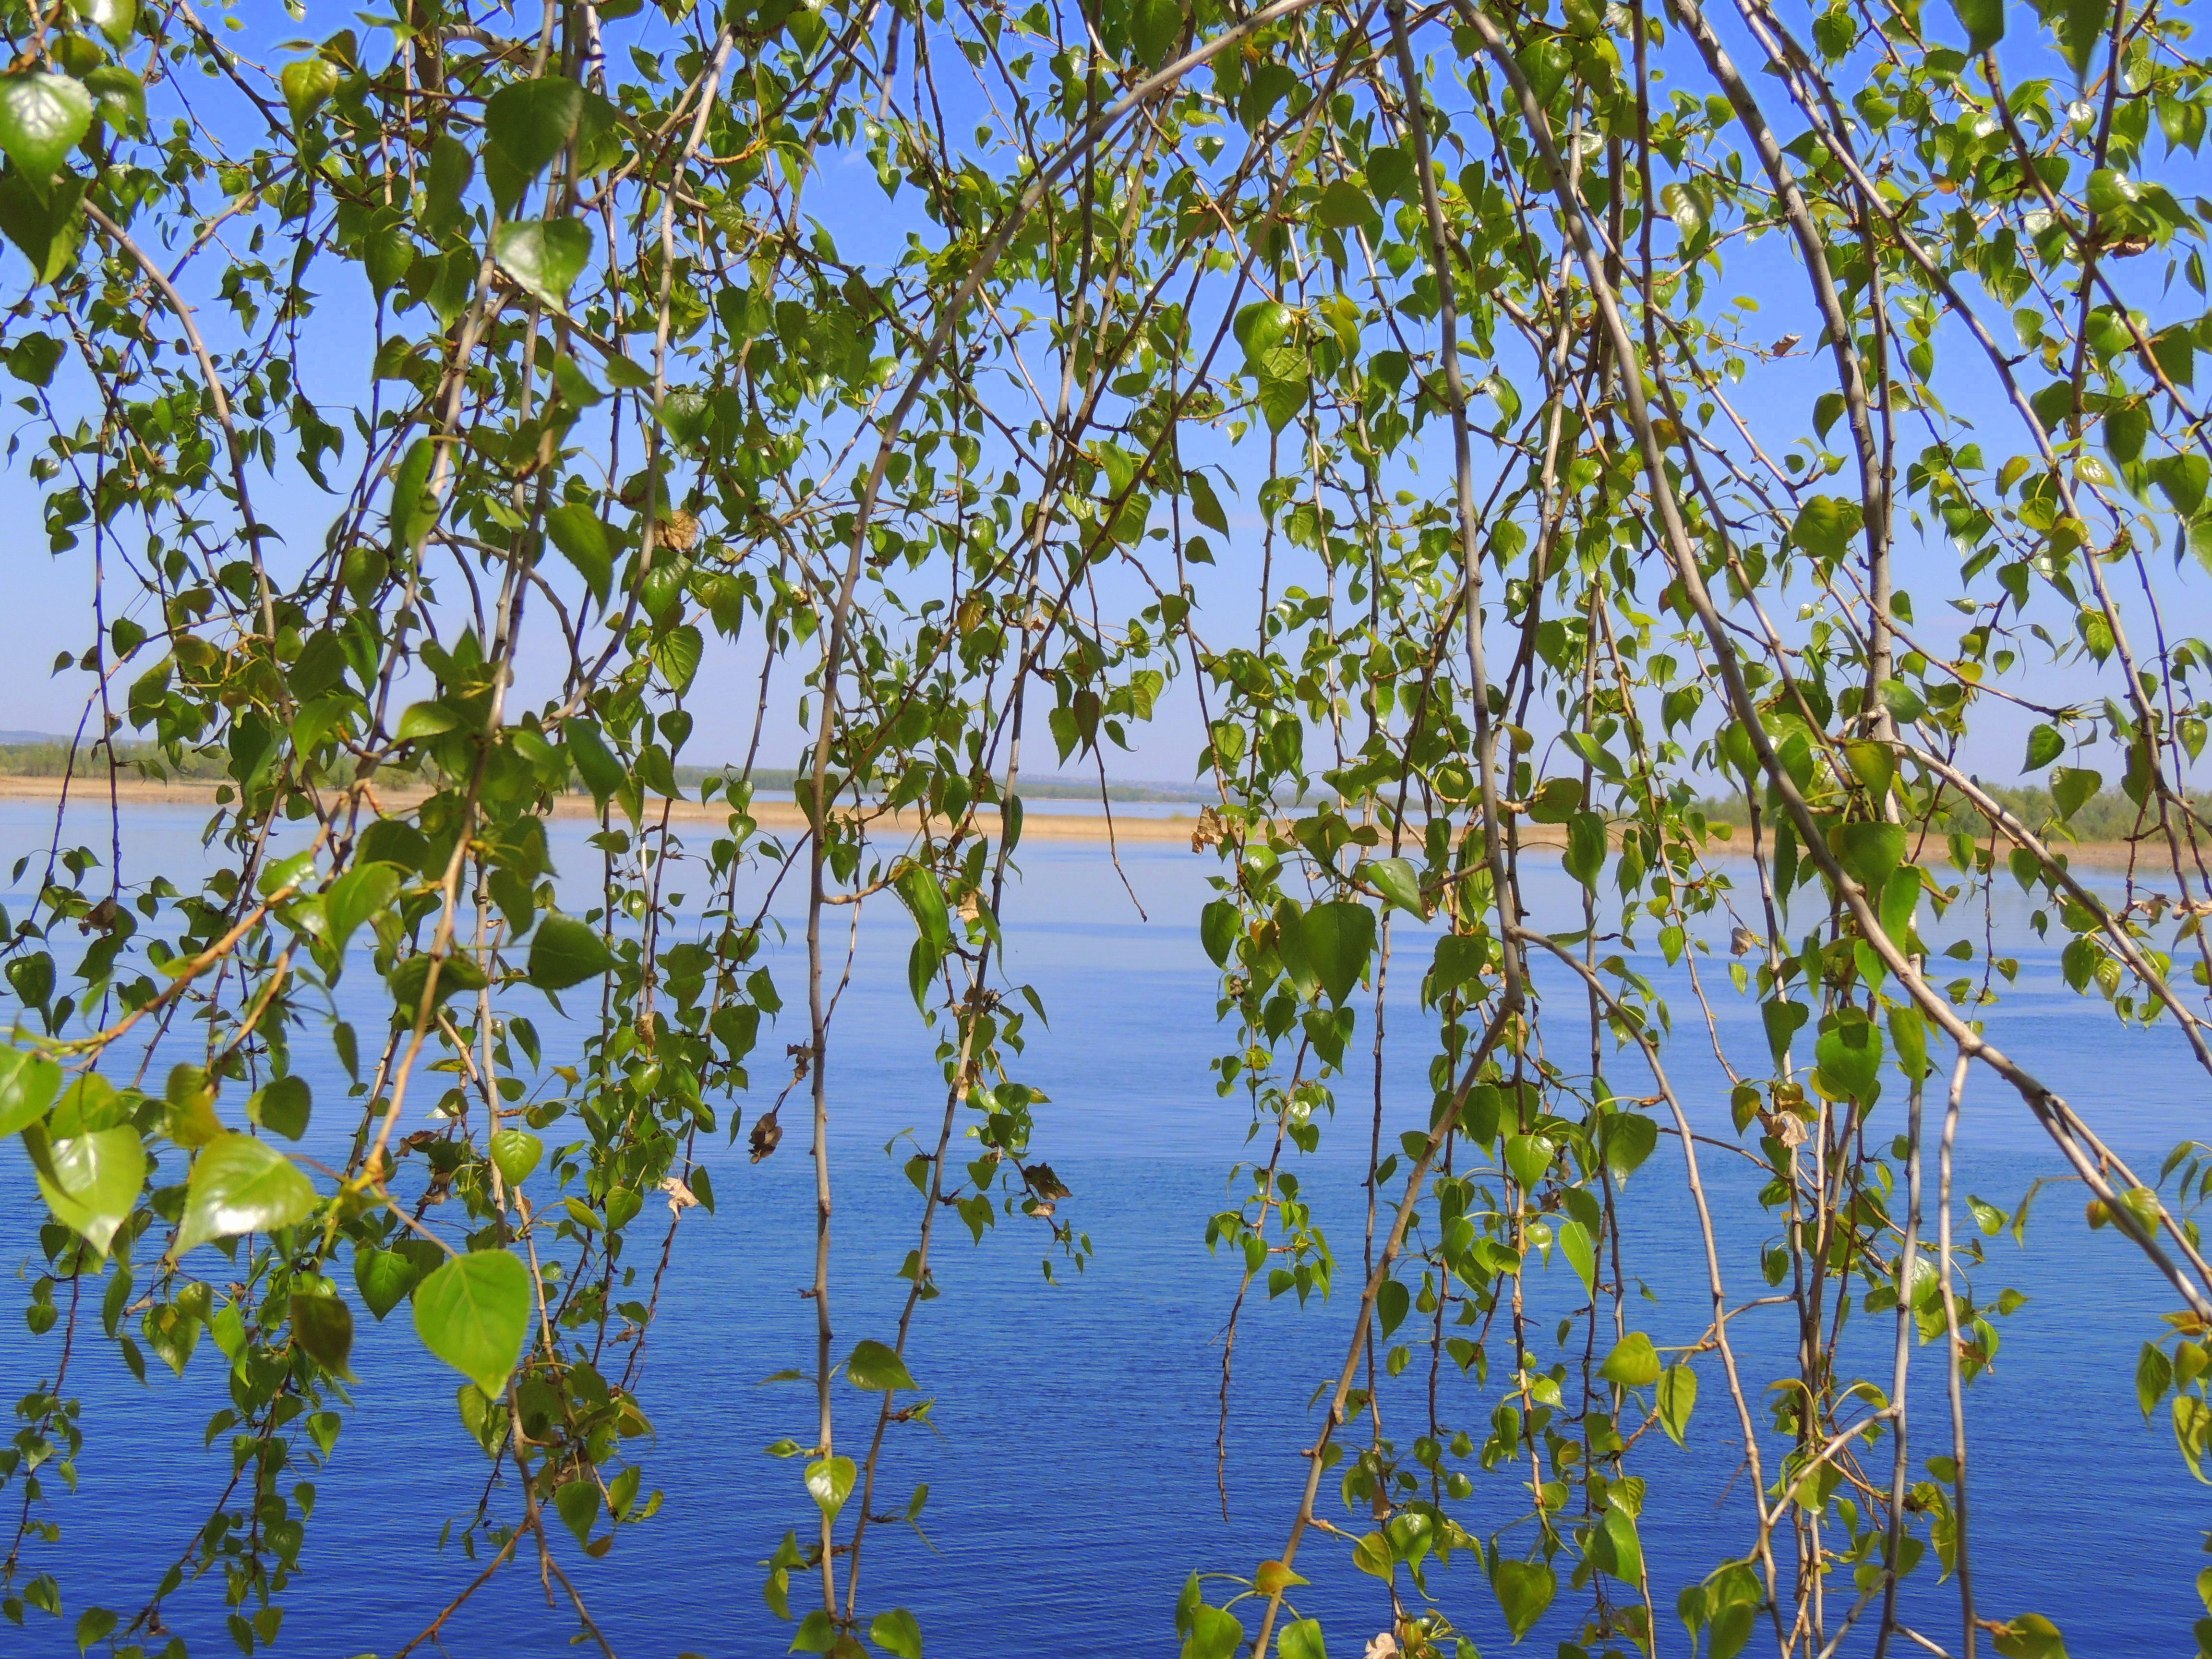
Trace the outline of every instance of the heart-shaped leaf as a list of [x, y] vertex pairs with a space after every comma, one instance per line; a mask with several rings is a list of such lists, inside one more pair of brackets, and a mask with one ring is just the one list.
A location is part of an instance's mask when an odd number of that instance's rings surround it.
[[488, 142], [525, 179], [533, 178], [560, 154], [575, 131], [585, 103], [581, 88], [563, 76], [545, 76], [511, 84], [493, 94], [484, 106], [484, 128]]
[[698, 628], [688, 623], [671, 629], [653, 641], [650, 647], [651, 660], [668, 686], [679, 694], [687, 690], [697, 671], [703, 654], [703, 639]]
[[603, 607], [607, 604], [611, 589], [613, 547], [609, 528], [591, 507], [579, 502], [565, 502], [550, 509], [546, 515], [546, 532], [556, 546], [584, 578], [587, 588]]
[[349, 1356], [355, 1332], [350, 1308], [336, 1295], [311, 1295], [295, 1291], [289, 1301], [295, 1337], [300, 1346], [329, 1373], [350, 1380]]
[[534, 220], [501, 225], [494, 238], [494, 252], [501, 266], [527, 292], [556, 312], [564, 311], [568, 295], [591, 258], [594, 244], [592, 229], [577, 219]]
[[1685, 1443], [1686, 1429], [1696, 1403], [1698, 1386], [1696, 1373], [1686, 1362], [1668, 1368], [1658, 1382], [1656, 1401], [1658, 1414], [1663, 1429], [1678, 1445]]
[[1508, 1138], [1505, 1147], [1506, 1162], [1516, 1182], [1525, 1190], [1536, 1187], [1550, 1167], [1557, 1152], [1552, 1142], [1541, 1136], [1516, 1134]]
[[1648, 1387], [1658, 1381], [1664, 1369], [1648, 1334], [1632, 1331], [1615, 1346], [1602, 1365], [1600, 1373], [1604, 1379], [1628, 1389]]
[[90, 70], [85, 76], [83, 84], [94, 99], [96, 116], [120, 131], [135, 132], [143, 129], [146, 117], [145, 93], [143, 81], [135, 72], [120, 65], [106, 64]]
[[137, 11], [137, 0], [72, 0], [73, 8], [82, 21], [96, 28], [115, 46], [121, 47], [129, 42], [134, 32]]
[[529, 982], [544, 991], [556, 992], [603, 975], [613, 967], [616, 960], [596, 929], [575, 918], [554, 914], [545, 916], [532, 937], [527, 966]]
[[359, 863], [332, 882], [322, 895], [325, 925], [325, 943], [341, 958], [350, 938], [359, 927], [390, 906], [398, 896], [404, 873], [392, 864], [380, 862]]
[[0, 77], [0, 147], [40, 196], [91, 125], [94, 110], [93, 97], [82, 83], [66, 76], [40, 71], [27, 71]]
[[304, 129], [312, 116], [336, 92], [340, 77], [337, 65], [319, 58], [297, 61], [287, 65], [278, 75], [279, 86], [295, 126]]
[[[386, 980], [398, 1006], [410, 1015], [419, 1009], [428, 981], [432, 957], [425, 951], [409, 957], [396, 966]], [[441, 1002], [457, 994], [480, 990], [487, 982], [483, 971], [465, 954], [458, 954], [446, 958], [440, 969], [436, 989], [437, 1000]]]
[[847, 1364], [847, 1375], [855, 1387], [877, 1391], [914, 1390], [917, 1386], [901, 1356], [887, 1345], [873, 1340], [863, 1340], [856, 1346]]
[[1583, 1285], [1586, 1293], [1594, 1291], [1596, 1270], [1596, 1246], [1589, 1231], [1581, 1222], [1570, 1219], [1560, 1224], [1556, 1236], [1563, 1253]]
[[524, 1130], [508, 1128], [497, 1131], [490, 1137], [489, 1154], [508, 1190], [520, 1187], [538, 1167], [544, 1155], [544, 1143], [538, 1137]]
[[59, 1064], [48, 1056], [27, 1050], [10, 1048], [0, 1051], [0, 1137], [16, 1133], [41, 1117], [60, 1089], [63, 1075]]
[[1308, 963], [1320, 988], [1340, 1005], [1347, 999], [1366, 969], [1374, 948], [1376, 928], [1374, 913], [1362, 904], [1339, 902], [1315, 905], [1304, 913], [1300, 927], [1300, 939]]
[[642, 1195], [634, 1188], [617, 1187], [608, 1192], [605, 1206], [606, 1229], [611, 1233], [618, 1232], [641, 1212], [642, 1206]]
[[265, 1142], [248, 1135], [228, 1133], [206, 1145], [197, 1156], [188, 1181], [185, 1206], [175, 1248], [177, 1256], [209, 1240], [295, 1224], [306, 1218], [317, 1202], [313, 1184], [291, 1159]]
[[374, 1316], [380, 1321], [405, 1297], [418, 1278], [414, 1265], [402, 1254], [365, 1245], [357, 1248], [354, 1259], [355, 1282], [363, 1301]]
[[1557, 1587], [1556, 1574], [1547, 1563], [1507, 1559], [1498, 1562], [1492, 1584], [1515, 1642], [1523, 1639], [1553, 1600]]
[[853, 1459], [838, 1455], [811, 1462], [806, 1468], [805, 1480], [808, 1492], [826, 1516], [834, 1520], [847, 1501], [854, 1485], [857, 1471]]
[[312, 1107], [312, 1091], [305, 1079], [295, 1073], [273, 1080], [248, 1100], [249, 1119], [295, 1141], [300, 1139], [308, 1126]]
[[42, 1194], [56, 1218], [84, 1238], [95, 1252], [104, 1255], [118, 1228], [131, 1214], [145, 1178], [147, 1164], [143, 1145], [136, 1128], [118, 1127], [53, 1140], [35, 1123], [24, 1128], [23, 1136]]
[[1977, 57], [1986, 52], [2003, 37], [2004, 30], [2003, 0], [1951, 0], [1952, 9], [1967, 33], [1969, 52]]
[[896, 1607], [877, 1616], [871, 1623], [868, 1639], [877, 1647], [897, 1659], [923, 1659], [923, 1640], [920, 1623], [909, 1610]]
[[468, 1377], [486, 1395], [496, 1398], [502, 1395], [528, 1331], [531, 1311], [530, 1273], [522, 1261], [505, 1250], [493, 1249], [453, 1256], [422, 1283], [415, 1296], [414, 1320], [419, 1337], [433, 1354]]

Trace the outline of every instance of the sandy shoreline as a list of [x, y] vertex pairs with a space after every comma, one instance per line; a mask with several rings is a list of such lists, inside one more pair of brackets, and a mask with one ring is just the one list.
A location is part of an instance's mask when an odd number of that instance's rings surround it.
[[[1055, 800], [1026, 802], [1022, 839], [1091, 842], [1103, 848], [1109, 840], [1108, 820], [1101, 815], [1054, 811]], [[114, 798], [125, 805], [214, 810], [216, 783], [208, 782], [157, 783], [141, 779], [117, 780]], [[1116, 812], [1111, 821], [1111, 839], [1117, 842], [1190, 843], [1200, 808], [1161, 817]], [[2151, 848], [2132, 849], [2125, 842], [2087, 842], [2063, 848], [2072, 863], [2097, 869], [2124, 870], [2135, 856], [2145, 881], [2155, 883], [2162, 871]], [[58, 800], [63, 793], [61, 778], [0, 776], [0, 800]], [[674, 823], [725, 823], [728, 809], [720, 802], [653, 799], [653, 815], [665, 808]], [[792, 801], [755, 801], [750, 812], [761, 830], [781, 831], [805, 829], [806, 818]], [[71, 785], [71, 799], [82, 811], [104, 808], [110, 792], [106, 779], [79, 778]], [[920, 817], [909, 810], [870, 821], [875, 835], [912, 835], [921, 827]], [[1520, 840], [1524, 848], [1564, 847], [1565, 839], [1562, 828], [1523, 823]], [[595, 816], [589, 797], [570, 795], [556, 798], [551, 816], [562, 820], [589, 820]], [[428, 792], [404, 787], [377, 791], [377, 799], [388, 812], [418, 805]], [[1734, 843], [1718, 843], [1714, 850], [1724, 856], [1737, 850]], [[986, 831], [994, 830], [995, 811], [985, 809]]]

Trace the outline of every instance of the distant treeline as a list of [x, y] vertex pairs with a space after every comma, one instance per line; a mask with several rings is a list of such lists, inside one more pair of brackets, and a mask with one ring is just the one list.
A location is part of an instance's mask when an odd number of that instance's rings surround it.
[[[1977, 780], [1978, 787], [2020, 821], [2039, 834], [2062, 823], [2065, 832], [2081, 842], [2118, 842], [2157, 827], [2155, 807], [2147, 813], [2120, 790], [2106, 790], [2090, 798], [2063, 819], [2051, 790], [2039, 787], [2007, 787]], [[1984, 814], [1948, 792], [1936, 825], [1944, 833], [1962, 832], [1978, 838], [1986, 837], [1991, 827]], [[1744, 796], [1711, 797], [1699, 804], [1710, 819], [1741, 826], [1750, 822]], [[2192, 804], [2200, 811], [2212, 810], [2212, 793], [2192, 795]]]
[[[85, 777], [105, 775], [106, 750], [94, 751], [90, 740], [76, 747], [74, 767], [70, 763], [70, 744], [59, 739], [0, 744], [0, 775], [37, 778]], [[197, 781], [216, 781], [228, 776], [228, 757], [218, 750], [188, 751], [180, 763], [173, 764], [154, 746], [125, 741], [115, 744], [117, 757], [133, 769], [149, 766], [149, 775]]]
[[[124, 740], [115, 745], [117, 756], [133, 769], [143, 769], [149, 777], [215, 782], [228, 776], [229, 757], [218, 750], [186, 752], [180, 763], [173, 763], [153, 745]], [[32, 778], [60, 778], [71, 774], [70, 743], [59, 738], [0, 744], [0, 775]], [[1159, 784], [1109, 782], [1105, 790], [1106, 798], [1117, 802], [1196, 802], [1213, 799], [1196, 789]], [[1023, 779], [1019, 794], [1034, 800], [1097, 799], [1099, 785], [1075, 779]], [[801, 775], [793, 768], [756, 768], [753, 775], [757, 792], [792, 791]], [[74, 775], [82, 777], [104, 775], [105, 750], [95, 754], [89, 741], [77, 747]], [[694, 790], [708, 777], [720, 777], [724, 769], [693, 766], [675, 768], [675, 779], [684, 789]]]

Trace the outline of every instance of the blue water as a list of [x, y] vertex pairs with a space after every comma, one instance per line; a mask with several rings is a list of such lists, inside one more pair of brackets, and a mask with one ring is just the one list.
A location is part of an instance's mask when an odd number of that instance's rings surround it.
[[[1043, 1279], [1044, 1228], [1005, 1216], [976, 1248], [957, 1224], [939, 1226], [934, 1261], [943, 1296], [921, 1309], [908, 1354], [939, 1428], [894, 1431], [877, 1506], [892, 1510], [926, 1481], [927, 1547], [903, 1528], [873, 1530], [864, 1562], [863, 1606], [913, 1608], [935, 1659], [1173, 1654], [1175, 1595], [1191, 1570], [1246, 1574], [1279, 1552], [1297, 1505], [1316, 1387], [1340, 1366], [1356, 1293], [1368, 1104], [1347, 1085], [1320, 1154], [1300, 1164], [1341, 1265], [1334, 1301], [1249, 1303], [1237, 1341], [1225, 1521], [1213, 1471], [1221, 1333], [1237, 1269], [1203, 1248], [1206, 1218], [1242, 1197], [1247, 1113], [1211, 1087], [1215, 981], [1192, 927], [1210, 864], [1173, 845], [1125, 844], [1121, 861], [1152, 920], [1140, 921], [1099, 848], [1036, 842], [1008, 915], [1013, 974], [1036, 985], [1050, 1014], [1017, 1075], [1050, 1093], [1036, 1147], [1075, 1194], [1059, 1207], [1097, 1246], [1087, 1271]], [[2134, 1356], [2172, 1300], [2122, 1240], [2083, 1227], [2077, 1188], [2045, 1191], [2025, 1249], [1995, 1239], [1981, 1291], [2024, 1291], [1993, 1372], [1970, 1391], [1978, 1598], [1985, 1618], [2037, 1610], [2060, 1625], [2075, 1656], [2186, 1652], [2211, 1504], [2134, 1399]], [[761, 1565], [787, 1530], [810, 1523], [799, 1464], [763, 1455], [773, 1440], [813, 1438], [811, 1388], [760, 1379], [813, 1361], [811, 1176], [802, 1123], [763, 1165], [726, 1146], [707, 1151], [720, 1212], [684, 1218], [640, 1388], [658, 1437], [641, 1455], [662, 1510], [592, 1563], [556, 1527], [559, 1559], [623, 1656], [781, 1654], [792, 1632], [763, 1607]], [[474, 1577], [480, 1565], [438, 1540], [475, 1511], [489, 1468], [453, 1409], [454, 1377], [419, 1350], [402, 1309], [381, 1327], [360, 1316], [355, 1404], [319, 1492], [278, 1650], [311, 1656], [392, 1653]], [[60, 1576], [68, 1613], [0, 1632], [0, 1653], [63, 1656], [86, 1604], [136, 1610], [204, 1519], [229, 1474], [227, 1451], [203, 1449], [205, 1419], [227, 1402], [221, 1356], [206, 1340], [182, 1380], [155, 1364], [143, 1388], [97, 1340], [82, 1347], [69, 1379], [88, 1431], [76, 1490], [48, 1504], [62, 1541], [29, 1548], [25, 1568]], [[866, 923], [832, 1046], [837, 1346], [892, 1332], [920, 1201], [884, 1143], [942, 1113], [939, 1076], [903, 981], [908, 929], [887, 904]], [[2103, 1005], [2075, 998], [2014, 910], [1998, 917], [2023, 971], [1990, 1030], [2071, 1097], [2120, 1152], [2148, 1161], [2200, 1127], [2207, 1087], [2170, 1032], [2122, 1033]], [[1652, 1483], [1644, 1533], [1663, 1652], [1686, 1651], [1674, 1594], [1743, 1547], [1750, 1528], [1734, 1421], [1710, 1358], [1689, 1452], [1649, 1439], [1632, 1464]], [[1626, 1194], [1626, 1267], [1654, 1293], [1630, 1316], [1662, 1344], [1694, 1340], [1706, 1316], [1678, 1146], [1667, 1139]], [[2007, 1208], [2058, 1163], [2018, 1102], [1984, 1079], [1970, 1094], [1959, 1185]], [[454, 1656], [541, 1655], [575, 1633], [528, 1561], [500, 1575], [444, 1627]], [[1334, 1540], [1309, 1535], [1299, 1607], [1326, 1620], [1338, 1655], [1388, 1625], [1387, 1602]], [[1760, 1294], [1758, 1216], [1747, 1164], [1705, 1149], [1733, 1303]], [[1735, 1139], [1695, 1006], [1679, 997], [1669, 1066], [1703, 1133]], [[197, 816], [149, 808], [126, 821], [126, 878], [198, 870]], [[0, 1261], [26, 1265], [13, 1301], [27, 1301], [40, 1210], [18, 1150], [0, 1152]], [[1429, 1587], [1488, 1653], [1508, 1639], [1479, 1565], [1463, 1555]], [[219, 1581], [210, 1577], [169, 1599], [163, 1617], [199, 1653], [230, 1652]], [[32, 1340], [11, 1307], [0, 1318], [0, 1385], [12, 1399], [52, 1374], [58, 1334]], [[1746, 1383], [1755, 1394], [1787, 1364], [1791, 1334], [1779, 1309], [1735, 1322]], [[1407, 1042], [1389, 1080], [1386, 1139], [1425, 1123], [1425, 1053]], [[1916, 1459], [1946, 1449], [1939, 1350], [1916, 1356]], [[335, 1062], [309, 1063], [319, 1103], [309, 1150], [340, 1148], [349, 1131]], [[1955, 1599], [1933, 1584], [1932, 1559], [1907, 1593], [1915, 1624], [1956, 1650]], [[1510, 1475], [1479, 1473], [1465, 1524], [1487, 1532], [1524, 1508]], [[1441, 1414], [1480, 1437], [1496, 1394], [1444, 1367]], [[1403, 1445], [1426, 1425], [1420, 1364], [1384, 1394], [1384, 1416]], [[44, 845], [51, 809], [0, 805], [0, 850]], [[1856, 1325], [1850, 1358], [1887, 1383], [1887, 1317]], [[578, 824], [552, 833], [579, 908], [592, 865]], [[841, 1388], [841, 1449], [872, 1427], [872, 1399]], [[1559, 1263], [1530, 1280], [1540, 1305], [1571, 1306], [1569, 1269]], [[1762, 1047], [1716, 970], [1729, 1042]], [[1538, 882], [1539, 916], [1566, 927], [1567, 890]], [[757, 1078], [801, 1032], [763, 1033]], [[1547, 1655], [1571, 1631], [1553, 1618], [1524, 1647]], [[1644, 1092], [1632, 1054], [1609, 1062], [1623, 1092]], [[1322, 1512], [1362, 1531], [1329, 1480]], [[1902, 1104], [1884, 1103], [1881, 1129], [1902, 1127]], [[90, 817], [70, 838], [105, 841]]]

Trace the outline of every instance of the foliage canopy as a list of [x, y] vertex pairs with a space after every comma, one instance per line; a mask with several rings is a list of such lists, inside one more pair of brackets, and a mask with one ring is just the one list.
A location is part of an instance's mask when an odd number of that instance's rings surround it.
[[[2183, 1455], [2205, 1455], [2212, 1273], [2191, 1218], [2208, 1170], [2185, 1143], [2160, 1171], [2134, 1169], [1976, 1022], [2013, 971], [1969, 921], [2016, 883], [2064, 940], [2065, 976], [2209, 1066], [2202, 604], [2212, 435], [2195, 404], [2209, 204], [2191, 193], [2208, 102], [2186, 7], [2133, 0], [409, 1], [314, 40], [179, 0], [7, 0], [0, 222], [25, 297], [0, 339], [26, 418], [9, 452], [40, 486], [53, 552], [80, 562], [96, 630], [70, 657], [87, 676], [93, 774], [154, 744], [173, 770], [216, 768], [222, 867], [203, 887], [56, 841], [5, 974], [23, 1009], [0, 1096], [52, 1213], [28, 1317], [57, 1352], [0, 1471], [24, 1496], [5, 1611], [59, 1610], [38, 1552], [83, 1435], [67, 1372], [100, 1342], [182, 1369], [204, 1329], [230, 1370], [243, 1451], [220, 1512], [139, 1607], [76, 1612], [80, 1642], [161, 1650], [159, 1609], [217, 1567], [240, 1644], [272, 1640], [309, 1522], [279, 1484], [334, 1443], [357, 1305], [463, 1377], [459, 1408], [506, 1478], [471, 1529], [495, 1566], [520, 1555], [565, 1586], [550, 1518], [601, 1553], [658, 1504], [637, 1451], [650, 1421], [635, 1334], [654, 1317], [662, 1235], [714, 1200], [699, 1137], [748, 1132], [756, 1162], [810, 1127], [819, 1209], [811, 1408], [765, 1589], [801, 1651], [918, 1656], [924, 1631], [866, 1589], [916, 1417], [908, 1334], [956, 1214], [980, 1242], [1003, 1215], [1051, 1229], [1057, 1258], [1091, 1242], [1055, 1209], [1049, 1112], [1021, 1076], [1026, 988], [1007, 981], [997, 916], [1017, 852], [1023, 780], [1048, 755], [1096, 767], [1168, 697], [1203, 710], [1200, 846], [1220, 861], [1196, 921], [1221, 975], [1216, 1085], [1250, 1110], [1259, 1158], [1210, 1227], [1246, 1295], [1332, 1289], [1358, 1327], [1318, 1403], [1305, 1485], [1277, 1557], [1255, 1567], [1192, 1545], [1192, 1586], [1175, 1612], [1185, 1654], [1318, 1656], [1297, 1589], [1319, 1552], [1342, 1551], [1378, 1582], [1376, 1625], [1408, 1656], [1540, 1621], [1587, 1651], [2063, 1651], [2033, 1607], [1976, 1607], [1959, 1393], [1986, 1368], [2007, 1306], [1951, 1191], [1961, 1101], [1984, 1076], [2047, 1131], [2055, 1172], [2164, 1278], [2176, 1309], [2137, 1374]], [[910, 912], [919, 1017], [939, 1035], [944, 1115], [908, 1166], [919, 1192], [895, 1329], [834, 1338], [825, 1130], [842, 921], [862, 904]], [[1622, 1182], [1686, 1179], [1700, 1221], [1711, 1316], [1703, 1340], [1663, 1350], [1636, 1325], [1617, 1222]], [[1643, 1567], [1646, 1462], [1695, 1433], [1741, 1447], [1736, 1540], [1708, 1577], [1655, 1585]], [[1635, 965], [1640, 939], [1681, 969], [1693, 1042], [1722, 1046], [1712, 1006], [1756, 1004], [1766, 1042], [1729, 1053], [1738, 1144], [1716, 1150], [1670, 1081], [1664, 988]], [[1725, 1258], [1698, 1168], [1715, 1156], [1765, 1169], [1759, 1318], [1795, 1318], [1796, 1369], [1747, 1376], [1734, 1346], [1747, 1264]], [[668, 808], [704, 664], [740, 655], [758, 673], [744, 763], [688, 792], [726, 819], [687, 845]], [[1314, 1226], [1299, 1161], [1335, 1123], [1374, 1147], [1356, 1268]], [[556, 908], [542, 824], [579, 786], [602, 819], [603, 900]], [[1388, 971], [1413, 975], [1430, 1098], [1387, 1098], [1378, 1022]], [[2069, 868], [2067, 821], [2100, 799], [2128, 847], [2124, 891]], [[797, 703], [805, 828], [763, 829], [755, 797]], [[1914, 1571], [1956, 1577], [1957, 1634], [1900, 1632], [1897, 1583]], [[765, 879], [805, 890], [797, 979], [766, 945]], [[1982, 785], [1990, 721], [2025, 730], [2032, 798]], [[343, 1168], [286, 1149], [314, 1111], [359, 1114]], [[1894, 1366], [1855, 1376], [1840, 1351], [1856, 1316], [1894, 1322]], [[1583, 1293], [1564, 1324], [1531, 1308], [1523, 1284], [1558, 1255]], [[333, 1004], [342, 973], [387, 985], [389, 1020], [356, 1030]], [[775, 1020], [800, 1026], [791, 1076], [757, 1088], [749, 1069]], [[298, 1055], [331, 1044], [353, 1084], [345, 1101], [313, 1099]], [[548, 998], [581, 1023], [576, 1064], [544, 1066]]]

